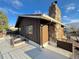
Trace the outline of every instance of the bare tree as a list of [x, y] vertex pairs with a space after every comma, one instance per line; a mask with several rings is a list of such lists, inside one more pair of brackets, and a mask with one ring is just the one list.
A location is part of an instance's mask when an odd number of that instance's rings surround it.
[[65, 28], [69, 29], [70, 36], [74, 36], [76, 39], [78, 43], [78, 37], [77, 33], [78, 29], [74, 28], [76, 27], [70, 26]]

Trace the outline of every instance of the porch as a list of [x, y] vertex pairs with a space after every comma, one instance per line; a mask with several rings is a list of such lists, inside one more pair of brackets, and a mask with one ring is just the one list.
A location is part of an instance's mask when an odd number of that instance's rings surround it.
[[[60, 48], [55, 47], [51, 45], [46, 45], [45, 48], [39, 48], [38, 44], [37, 46], [36, 44], [37, 43], [35, 43], [32, 41], [31, 40], [28, 44], [27, 42], [24, 44], [22, 44], [16, 47], [12, 47], [10, 44], [10, 42], [11, 36], [8, 36], [6, 37], [1, 40], [0, 41], [0, 59], [68, 59], [72, 57], [72, 53], [68, 51], [64, 50]], [[78, 56], [77, 59], [79, 58]], [[64, 52], [64, 53], [63, 54], [63, 52]]]

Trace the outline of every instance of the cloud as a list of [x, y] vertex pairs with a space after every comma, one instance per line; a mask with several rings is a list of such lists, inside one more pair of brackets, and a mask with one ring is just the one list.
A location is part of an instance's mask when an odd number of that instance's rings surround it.
[[79, 19], [70, 17], [65, 15], [65, 16], [62, 17], [64, 24], [72, 23], [79, 22]]
[[17, 9], [18, 9], [23, 6], [22, 0], [10, 0], [6, 1], [8, 0], [3, 0], [4, 2], [8, 4]]
[[21, 7], [23, 4], [20, 0], [13, 0], [11, 1], [14, 7], [17, 8]]
[[48, 12], [45, 12], [40, 10], [36, 10], [32, 13], [35, 14], [47, 14], [48, 16]]
[[68, 18], [68, 16], [63, 16], [63, 18]]
[[65, 15], [61, 18], [65, 21], [69, 21], [70, 19], [71, 18]]
[[66, 9], [67, 13], [68, 11], [72, 11], [76, 9], [76, 5], [73, 3], [66, 5]]
[[79, 23], [79, 19], [68, 19], [70, 20], [66, 23], [65, 24], [75, 23]]
[[73, 6], [69, 6], [67, 9], [68, 11], [71, 10], [75, 10], [75, 7]]
[[76, 11], [79, 12], [79, 9]]
[[0, 7], [0, 11], [5, 13], [6, 15], [8, 13], [7, 9]]
[[72, 23], [79, 22], [79, 19], [73, 19], [69, 22]]
[[36, 11], [34, 11], [33, 14], [42, 14], [42, 11], [38, 10]]
[[16, 15], [16, 14], [20, 14], [19, 13], [11, 9], [8, 9], [8, 13], [9, 12]]
[[4, 8], [0, 7], [0, 11], [4, 12], [6, 14], [10, 14], [8, 13], [15, 14], [15, 15], [19, 13], [9, 8]]

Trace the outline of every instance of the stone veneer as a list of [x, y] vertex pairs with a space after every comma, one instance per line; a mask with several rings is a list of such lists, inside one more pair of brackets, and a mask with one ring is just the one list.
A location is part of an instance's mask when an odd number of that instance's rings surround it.
[[[55, 2], [54, 3], [53, 2], [49, 8], [49, 16], [60, 22], [61, 22], [61, 12], [59, 8]], [[54, 32], [50, 32], [49, 31], [49, 35], [51, 33], [52, 38], [53, 37], [55, 37], [55, 39], [61, 40], [64, 36], [64, 28], [60, 25], [62, 24], [56, 24], [58, 23], [54, 24], [54, 28], [55, 29], [51, 29], [51, 28], [48, 30], [52, 30]], [[51, 26], [52, 28], [53, 28], [53, 26]], [[52, 35], [53, 35], [54, 36], [52, 36]]]

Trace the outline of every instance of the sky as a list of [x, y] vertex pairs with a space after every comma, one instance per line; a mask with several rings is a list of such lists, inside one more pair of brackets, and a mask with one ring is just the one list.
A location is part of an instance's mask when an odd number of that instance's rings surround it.
[[[50, 5], [52, 5], [50, 4], [56, 0], [1, 0], [0, 1], [0, 11], [4, 12], [7, 17], [8, 17], [9, 25], [11, 26], [15, 26], [17, 19], [19, 14], [28, 14], [37, 13], [41, 13], [48, 14], [48, 10]], [[79, 0], [57, 0], [58, 1], [58, 5], [61, 11], [61, 15], [62, 13], [61, 17], [61, 21], [65, 24], [76, 22], [79, 22]]]

